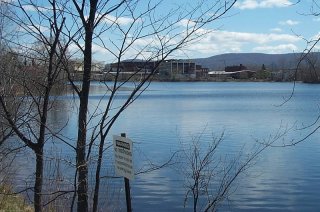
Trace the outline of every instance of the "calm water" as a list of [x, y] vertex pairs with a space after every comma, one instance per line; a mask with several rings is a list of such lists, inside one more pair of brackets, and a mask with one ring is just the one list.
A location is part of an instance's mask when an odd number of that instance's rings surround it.
[[[155, 164], [162, 164], [177, 150], [184, 144], [188, 144], [193, 136], [203, 132], [201, 141], [204, 145], [212, 140], [212, 135], [218, 136], [224, 131], [224, 138], [219, 148], [219, 155], [236, 156], [240, 150], [247, 151], [255, 144], [255, 140], [263, 141], [286, 128], [295, 127], [279, 143], [288, 142], [292, 139], [298, 140], [314, 129], [314, 126], [303, 131], [295, 129], [304, 127], [314, 122], [320, 113], [319, 106], [320, 100], [319, 85], [297, 84], [295, 92], [290, 101], [280, 107], [285, 98], [289, 97], [292, 91], [293, 83], [239, 83], [235, 82], [221, 83], [162, 83], [154, 82], [140, 98], [125, 111], [113, 128], [111, 135], [125, 132], [135, 143], [135, 167], [137, 171], [146, 164], [148, 159]], [[270, 148], [263, 152], [244, 176], [239, 178], [229, 199], [221, 206], [221, 210], [233, 211], [250, 210], [256, 211], [267, 210], [320, 211], [320, 135], [317, 131], [304, 142], [293, 147], [283, 148]], [[183, 211], [184, 195], [186, 191], [179, 170], [179, 165], [176, 165], [146, 174], [137, 175], [135, 180], [131, 182], [132, 192], [132, 202], [134, 211]], [[71, 140], [75, 140], [76, 132], [76, 107], [72, 107], [71, 100], [77, 103], [70, 94], [57, 99], [61, 109], [50, 114], [51, 125], [69, 123], [63, 130]], [[93, 87], [90, 102], [91, 112], [98, 104], [100, 108], [105, 107], [105, 102], [100, 100], [104, 93], [97, 82]], [[56, 143], [55, 147], [62, 156], [73, 154], [73, 150], [66, 148], [60, 149], [60, 145]], [[122, 101], [128, 92], [123, 90], [117, 97], [117, 101]], [[106, 164], [103, 171], [107, 174], [112, 172], [112, 168]], [[104, 204], [117, 204], [114, 199]], [[122, 181], [116, 181], [110, 184], [121, 185]], [[190, 203], [185, 210], [190, 210]], [[122, 189], [119, 195], [123, 195]]]
[[[293, 98], [282, 107], [278, 107], [291, 93], [293, 85], [284, 83], [154, 83], [141, 99], [128, 110], [118, 125], [124, 131], [135, 141], [139, 142], [139, 147], [151, 157], [155, 158], [164, 156], [178, 145], [177, 139], [181, 138], [185, 141], [190, 141], [190, 137], [200, 132], [205, 128], [206, 135], [201, 142], [208, 142], [212, 133], [217, 135], [225, 130], [225, 137], [221, 147], [222, 152], [228, 154], [239, 151], [243, 144], [249, 145], [254, 143], [254, 139], [267, 139], [278, 131], [280, 126], [287, 127], [294, 125], [298, 127], [304, 126], [314, 122], [319, 113], [319, 85], [298, 84]], [[242, 210], [277, 210], [316, 211], [320, 210], [320, 160], [319, 131], [305, 142], [293, 148], [272, 148], [262, 154], [254, 167], [249, 170], [249, 174], [240, 180], [237, 185], [237, 189], [224, 209], [233, 211]], [[152, 208], [160, 211], [166, 210], [177, 210], [182, 204], [184, 191], [179, 183], [165, 171], [160, 171], [149, 175], [138, 177], [132, 185], [133, 189], [133, 206], [138, 211], [147, 211]], [[291, 131], [284, 139], [288, 141], [293, 138], [300, 139], [307, 131]]]

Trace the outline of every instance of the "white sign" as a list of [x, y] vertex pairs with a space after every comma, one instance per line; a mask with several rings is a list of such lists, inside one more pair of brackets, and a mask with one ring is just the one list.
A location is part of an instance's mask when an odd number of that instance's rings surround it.
[[133, 153], [132, 146], [132, 142], [129, 138], [114, 135], [113, 138], [114, 154], [115, 166], [115, 170], [116, 174], [127, 178], [128, 179], [134, 179], [134, 174], [132, 156], [132, 151]]

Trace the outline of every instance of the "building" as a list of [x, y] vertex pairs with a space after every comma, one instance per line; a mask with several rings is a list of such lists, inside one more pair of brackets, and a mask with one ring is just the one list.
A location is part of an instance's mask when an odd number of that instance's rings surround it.
[[196, 79], [207, 79], [208, 77], [209, 70], [208, 68], [204, 68], [200, 65], [196, 65]]
[[207, 76], [208, 69], [202, 67], [198, 65], [191, 61], [181, 60], [176, 60], [154, 61], [133, 60], [131, 61], [123, 61], [119, 63], [108, 64], [105, 69], [105, 75], [113, 75], [117, 74], [122, 78], [126, 78], [134, 76], [139, 76], [139, 77], [153, 73], [161, 80], [186, 80], [199, 79]]
[[206, 68], [202, 68], [202, 66], [195, 63], [190, 60], [166, 60], [161, 63], [159, 67], [159, 72], [160, 76], [165, 77], [169, 79], [176, 80], [189, 80], [200, 79], [206, 77], [208, 73], [208, 69]]
[[[73, 70], [73, 73], [71, 73], [71, 77], [75, 80], [82, 80], [82, 74], [84, 70], [83, 60], [78, 59], [70, 61], [71, 70]], [[91, 65], [91, 79], [94, 80], [99, 80], [97, 81], [103, 80], [104, 75], [103, 74], [104, 69], [105, 67], [104, 63], [97, 61], [93, 61]]]
[[209, 76], [213, 78], [224, 80], [229, 79], [227, 78], [240, 79], [247, 79], [251, 78], [255, 75], [256, 71], [249, 70], [249, 69], [241, 64], [238, 66], [227, 66], [224, 71], [212, 71], [208, 73]]
[[[102, 73], [105, 65], [104, 64], [104, 63], [98, 61], [94, 61], [92, 62], [91, 71], [94, 73], [100, 73], [98, 72]], [[73, 69], [75, 73], [83, 72], [84, 71], [84, 67], [83, 62], [82, 60], [75, 60], [71, 62], [72, 64]]]
[[242, 65], [241, 63], [238, 67], [237, 65], [231, 66], [226, 66], [225, 68], [225, 72], [237, 72], [245, 70], [247, 70], [247, 67]]
[[126, 80], [130, 78], [132, 80], [140, 80], [142, 76], [143, 77], [148, 75], [152, 73], [158, 73], [157, 62], [158, 61], [153, 61], [133, 60], [128, 60], [124, 61], [119, 62], [121, 63], [116, 63], [108, 64], [105, 66], [104, 73], [104, 79], [107, 80], [113, 80], [115, 76], [117, 76], [119, 80]]
[[115, 72], [113, 73], [119, 72], [136, 73], [140, 72], [141, 73], [151, 73], [155, 68], [157, 64], [156, 65], [156, 61], [146, 61], [139, 60], [135, 61], [123, 61], [119, 63], [114, 63], [110, 64], [107, 66], [105, 71], [108, 72]]

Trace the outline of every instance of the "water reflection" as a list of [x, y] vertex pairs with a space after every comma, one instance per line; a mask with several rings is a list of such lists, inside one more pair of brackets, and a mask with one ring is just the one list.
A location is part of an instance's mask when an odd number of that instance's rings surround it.
[[[189, 141], [192, 136], [201, 132], [205, 129], [202, 142], [212, 141], [213, 134], [218, 136], [225, 131], [225, 137], [220, 149], [220, 154], [237, 154], [245, 144], [249, 149], [251, 145], [255, 144], [255, 139], [268, 139], [270, 135], [276, 133], [281, 125], [290, 127], [294, 125], [301, 127], [313, 122], [319, 113], [317, 104], [320, 100], [319, 85], [312, 85], [298, 84], [293, 98], [285, 105], [278, 107], [291, 93], [292, 84], [288, 83], [153, 83], [143, 95], [123, 113], [112, 129], [107, 141], [111, 143], [111, 135], [125, 132], [135, 143], [135, 168], [142, 168], [147, 158], [158, 164], [169, 158], [172, 153], [180, 148], [180, 140]], [[317, 162], [320, 158], [319, 135], [318, 131], [306, 141], [293, 148], [273, 148], [264, 152], [250, 172], [240, 180], [236, 191], [229, 201], [222, 208], [226, 210], [292, 210], [298, 211], [313, 210], [320, 207], [320, 201], [318, 201], [320, 182], [320, 166]], [[133, 209], [137, 211], [176, 211], [183, 210], [184, 191], [182, 178], [173, 167], [139, 175], [131, 182], [132, 192]], [[49, 115], [50, 125], [56, 127], [56, 131], [71, 145], [75, 145], [76, 135], [77, 115], [76, 106], [79, 101], [70, 94], [57, 97], [55, 109]], [[110, 181], [104, 180], [102, 191], [106, 196], [102, 197], [101, 205], [111, 204], [112, 200], [118, 203], [112, 205], [122, 211], [121, 205], [123, 192], [121, 180]], [[109, 94], [103, 85], [96, 83], [91, 91], [90, 104], [90, 112], [97, 114], [106, 107], [107, 98]], [[46, 146], [58, 153], [64, 161], [74, 161], [74, 150], [58, 140]], [[113, 160], [112, 151], [108, 150], [105, 158], [103, 170], [103, 175], [113, 175], [112, 164]], [[305, 135], [306, 131], [290, 131], [286, 139], [299, 139]], [[115, 106], [120, 105], [128, 94], [129, 85], [115, 99]], [[70, 175], [71, 171], [66, 168], [65, 175]], [[97, 118], [90, 123], [97, 123]], [[66, 163], [65, 167], [72, 166]]]

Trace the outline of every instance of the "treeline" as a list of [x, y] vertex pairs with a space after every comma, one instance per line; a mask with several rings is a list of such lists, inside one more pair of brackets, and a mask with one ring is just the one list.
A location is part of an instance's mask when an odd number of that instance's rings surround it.
[[307, 83], [320, 83], [320, 54], [317, 52], [306, 53], [297, 54], [295, 59], [291, 61], [283, 61], [276, 65], [271, 64], [267, 65], [263, 64], [260, 66], [254, 65], [248, 66], [250, 70], [256, 71], [254, 76], [256, 79], [284, 82], [299, 81]]

